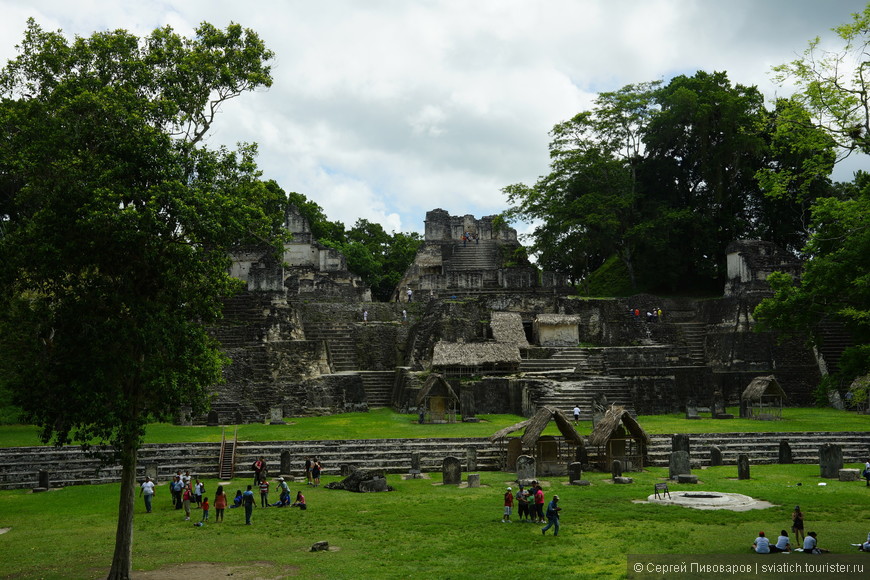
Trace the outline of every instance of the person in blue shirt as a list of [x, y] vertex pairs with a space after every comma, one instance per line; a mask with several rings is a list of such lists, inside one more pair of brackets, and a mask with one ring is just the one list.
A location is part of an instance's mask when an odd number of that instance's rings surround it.
[[558, 495], [554, 495], [546, 510], [546, 515], [548, 522], [546, 526], [542, 530], [542, 534], [545, 535], [547, 530], [553, 527], [554, 529], [554, 536], [558, 536], [559, 530], [559, 513], [562, 508], [558, 507], [558, 503], [559, 499]]
[[244, 507], [245, 511], [245, 515], [246, 525], [251, 525], [251, 519], [253, 510], [255, 503], [254, 494], [252, 490], [252, 485], [248, 485], [246, 491], [242, 495], [242, 503]]

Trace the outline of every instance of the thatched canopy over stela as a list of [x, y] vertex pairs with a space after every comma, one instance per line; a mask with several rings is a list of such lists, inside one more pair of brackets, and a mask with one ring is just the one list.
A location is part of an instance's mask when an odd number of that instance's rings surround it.
[[606, 412], [604, 418], [597, 422], [595, 427], [589, 438], [589, 443], [590, 447], [598, 447], [605, 446], [610, 439], [614, 436], [620, 425], [624, 425], [629, 434], [635, 439], [649, 445], [651, 441], [650, 437], [631, 414], [622, 406], [613, 405]]
[[526, 429], [521, 439], [523, 447], [533, 447], [551, 420], [556, 422], [557, 427], [564, 438], [582, 447], [583, 443], [582, 437], [577, 433], [568, 417], [560, 410], [546, 406], [539, 409], [537, 413], [531, 418], [500, 430], [490, 437], [490, 441], [495, 441], [506, 438], [508, 434], [522, 429]]

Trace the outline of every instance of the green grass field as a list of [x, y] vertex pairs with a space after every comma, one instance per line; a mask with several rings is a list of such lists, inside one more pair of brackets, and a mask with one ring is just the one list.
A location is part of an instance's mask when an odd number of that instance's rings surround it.
[[[181, 563], [212, 562], [237, 578], [274, 578], [293, 577], [338, 579], [381, 578], [617, 578], [626, 575], [626, 554], [745, 554], [760, 529], [775, 537], [781, 528], [790, 528], [790, 511], [799, 503], [806, 513], [807, 531], [816, 530], [820, 546], [842, 555], [855, 553], [849, 544], [865, 539], [870, 528], [870, 490], [863, 483], [830, 481], [820, 488], [817, 465], [767, 465], [752, 467], [752, 480], [738, 482], [734, 465], [698, 470], [699, 486], [671, 485], [671, 490], [687, 489], [741, 493], [775, 503], [775, 507], [744, 512], [710, 511], [642, 503], [668, 471], [657, 467], [633, 475], [635, 484], [613, 485], [604, 474], [588, 473], [590, 487], [566, 486], [560, 479], [544, 480], [547, 499], [557, 492], [564, 507], [560, 537], [542, 536], [537, 524], [500, 524], [502, 495], [513, 475], [496, 472], [481, 472], [482, 487], [474, 489], [440, 485], [440, 473], [429, 479], [405, 480], [389, 475], [394, 493], [358, 494], [290, 484], [293, 494], [301, 486], [311, 508], [304, 512], [287, 508], [255, 509], [253, 526], [245, 526], [242, 509], [227, 510], [225, 523], [195, 527], [183, 520], [183, 512], [171, 509], [166, 485], [159, 486], [153, 514], [145, 514], [141, 498], [137, 500], [134, 541], [134, 570], [159, 570], [157, 577], [185, 576]], [[26, 491], [0, 491], [0, 528], [12, 528], [0, 537], [0, 578], [100, 578], [108, 569], [113, 547], [119, 485], [75, 486], [37, 495]], [[334, 550], [312, 554], [307, 549], [318, 540], [326, 540]], [[228, 486], [231, 494], [248, 481], [237, 481]], [[217, 482], [207, 481], [208, 496], [214, 493]], [[806, 557], [797, 555], [778, 555], [765, 558]], [[324, 482], [338, 479], [327, 475]]]
[[[378, 409], [365, 413], [352, 413], [318, 417], [287, 418], [288, 425], [247, 424], [238, 426], [239, 439], [245, 441], [286, 441], [352, 439], [458, 437], [486, 437], [503, 428], [521, 421], [523, 417], [512, 415], [480, 415], [480, 423], [418, 424], [416, 415], [402, 415], [388, 409]], [[688, 433], [836, 431], [870, 431], [870, 416], [824, 408], [785, 408], [782, 421], [759, 421], [746, 419], [714, 420], [707, 417], [700, 420], [686, 420], [682, 414], [639, 416], [638, 420], [649, 434]], [[145, 441], [149, 443], [216, 442], [221, 440], [222, 428], [201, 426], [183, 427], [165, 423], [149, 424]], [[0, 447], [34, 446], [40, 444], [37, 427], [25, 425], [0, 425]], [[583, 435], [588, 435], [592, 428], [590, 420], [578, 424], [578, 431]], [[555, 425], [551, 424], [545, 434], [558, 435]], [[737, 408], [728, 408], [729, 413], [738, 414]], [[227, 430], [232, 437], [232, 426]]]

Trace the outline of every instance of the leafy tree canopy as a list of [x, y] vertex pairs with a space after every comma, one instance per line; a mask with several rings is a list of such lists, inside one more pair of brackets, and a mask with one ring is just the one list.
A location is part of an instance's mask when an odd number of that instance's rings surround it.
[[0, 377], [29, 418], [42, 426], [42, 439], [59, 444], [105, 442], [115, 446], [123, 471], [116, 547], [110, 578], [130, 578], [136, 455], [147, 420], [174, 416], [184, 405], [201, 412], [227, 361], [203, 327], [220, 317], [220, 298], [236, 291], [239, 284], [228, 276], [228, 248], [238, 243], [267, 242], [280, 249], [284, 201], [259, 180], [254, 146], [242, 145], [237, 151], [205, 149], [201, 143], [223, 103], [247, 91], [272, 84], [268, 62], [273, 56], [255, 33], [233, 23], [223, 31], [205, 23], [188, 39], [164, 27], [141, 39], [121, 30], [68, 39], [59, 32], [46, 32], [30, 19], [17, 57], [0, 71], [0, 264]]

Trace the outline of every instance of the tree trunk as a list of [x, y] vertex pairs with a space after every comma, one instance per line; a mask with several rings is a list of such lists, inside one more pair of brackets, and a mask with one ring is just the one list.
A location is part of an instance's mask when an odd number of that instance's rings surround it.
[[108, 580], [130, 580], [132, 576], [132, 555], [133, 525], [135, 501], [137, 452], [138, 448], [138, 439], [127, 434], [128, 441], [124, 441], [121, 456], [122, 473], [115, 549], [111, 568], [108, 576]]

